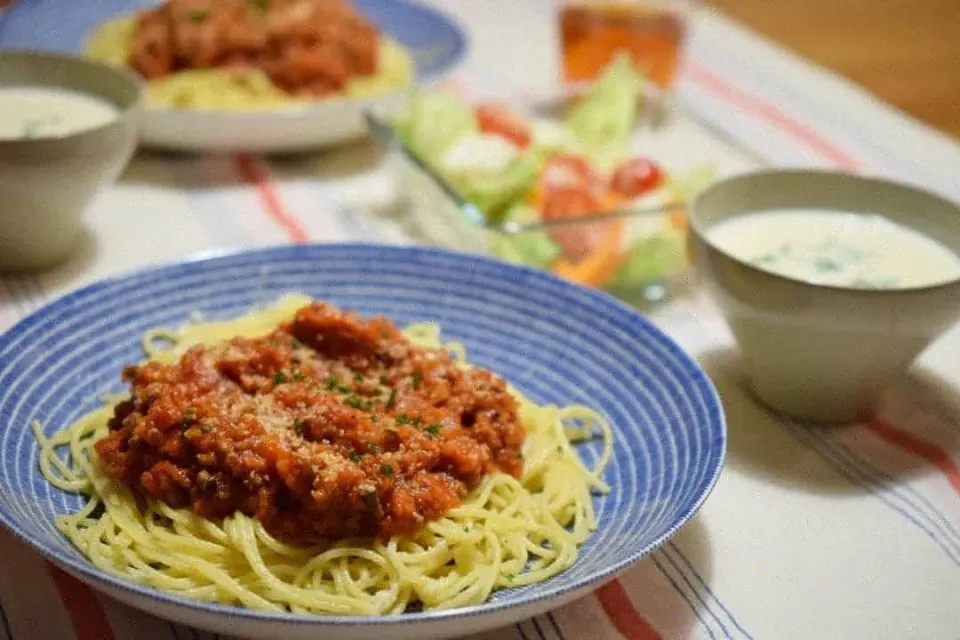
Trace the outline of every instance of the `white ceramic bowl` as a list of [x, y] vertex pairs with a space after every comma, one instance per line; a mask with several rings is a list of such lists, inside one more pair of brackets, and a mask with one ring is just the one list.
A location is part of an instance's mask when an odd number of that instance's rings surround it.
[[737, 340], [753, 392], [769, 407], [794, 417], [817, 422], [849, 422], [867, 415], [881, 390], [960, 316], [960, 279], [934, 286], [879, 290], [853, 289], [813, 284], [764, 271], [721, 250], [707, 239], [709, 229], [722, 221], [752, 211], [794, 207], [879, 214], [936, 239], [960, 255], [960, 207], [925, 191], [889, 182], [836, 173], [805, 171], [773, 171], [740, 176], [718, 183], [702, 192], [690, 206], [691, 252], [696, 271], [718, 303]]
[[403, 105], [407, 91], [397, 91], [367, 99], [344, 99], [282, 109], [249, 112], [227, 113], [212, 111], [180, 109], [148, 108], [145, 112], [140, 132], [140, 141], [144, 146], [156, 149], [194, 152], [217, 153], [243, 152], [260, 153], [296, 152], [330, 147], [362, 138], [368, 133], [363, 113], [368, 109], [374, 108], [393, 114]]
[[137, 135], [137, 122], [141, 108], [141, 84], [131, 73], [70, 56], [29, 52], [0, 52], [0, 86], [41, 86], [67, 89], [106, 99], [118, 108], [118, 117], [102, 126], [59, 137], [42, 137], [26, 139], [0, 139], [0, 270], [21, 270], [47, 267], [64, 259], [75, 245], [82, 226], [82, 212], [97, 193], [116, 179], [133, 154]]

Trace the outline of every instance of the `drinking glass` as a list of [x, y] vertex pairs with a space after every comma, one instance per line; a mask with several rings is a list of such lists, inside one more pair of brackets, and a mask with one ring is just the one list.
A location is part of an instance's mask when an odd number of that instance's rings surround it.
[[568, 83], [581, 83], [593, 80], [614, 57], [622, 52], [629, 54], [638, 70], [661, 89], [668, 90], [673, 84], [682, 55], [688, 23], [693, 7], [693, 0], [557, 0], [563, 78]]

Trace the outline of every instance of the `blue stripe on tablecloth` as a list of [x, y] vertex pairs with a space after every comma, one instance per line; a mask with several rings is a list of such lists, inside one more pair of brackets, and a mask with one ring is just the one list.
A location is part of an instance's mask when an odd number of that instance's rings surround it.
[[0, 601], [0, 626], [4, 632], [5, 636], [8, 640], [14, 640], [14, 636], [10, 624], [9, 619], [4, 608], [2, 601]]
[[565, 640], [565, 638], [561, 628], [557, 621], [553, 611], [549, 611], [546, 615], [549, 621], [554, 629], [556, 634], [560, 640]]
[[[650, 559], [655, 566], [672, 586], [673, 588], [687, 604], [690, 610], [707, 632], [712, 640], [718, 640], [714, 630], [704, 617], [703, 613], [709, 616], [716, 621], [716, 617], [706, 606], [702, 609], [698, 607], [684, 589], [680, 585], [669, 570], [665, 566], [661, 559], [667, 557], [659, 550], [650, 555]], [[675, 569], [680, 575], [682, 579], [686, 578], [681, 570]], [[730, 634], [726, 634], [729, 639]]]
[[548, 640], [539, 622], [537, 617], [532, 617], [531, 621], [537, 633], [541, 640]]
[[[844, 461], [830, 443], [813, 435], [802, 425], [781, 421], [788, 432], [799, 442], [820, 456], [848, 481], [864, 489], [912, 524], [940, 547], [953, 563], [960, 566], [960, 555], [954, 547], [956, 546], [949, 537], [945, 539], [926, 523], [930, 521], [931, 516], [918, 506], [906, 495], [901, 494], [894, 485], [886, 483], [879, 479], [873, 467], [863, 460], [853, 461]], [[937, 509], [932, 509], [933, 513], [939, 517], [939, 521], [947, 522]]]
[[709, 608], [728, 637], [732, 637], [727, 628], [713, 609], [715, 606], [720, 608], [732, 624], [740, 631], [742, 638], [752, 640], [753, 636], [745, 629], [731, 612], [716, 595], [696, 569], [694, 565], [686, 556], [674, 541], [670, 541], [664, 547], [664, 554], [669, 560], [672, 553], [678, 556], [686, 568], [682, 568], [671, 560], [671, 564], [680, 572], [692, 574], [692, 579], [700, 586], [696, 587], [688, 582], [692, 590], [705, 592], [697, 596], [707, 607], [705, 600], [710, 602]]
[[898, 485], [895, 477], [879, 468], [853, 450], [844, 442], [825, 433], [815, 433], [811, 435], [822, 440], [824, 444], [845, 457], [851, 466], [858, 466], [868, 472], [876, 478], [879, 486], [893, 492], [899, 491], [910, 496], [921, 511], [926, 511], [925, 520], [930, 523], [950, 541], [954, 542], [956, 550], [960, 551], [960, 532], [950, 522], [942, 511], [922, 494], [908, 484]]
[[529, 638], [523, 629], [522, 624], [524, 623], [520, 622], [522, 623], [517, 623], [515, 626], [522, 640], [530, 640]]

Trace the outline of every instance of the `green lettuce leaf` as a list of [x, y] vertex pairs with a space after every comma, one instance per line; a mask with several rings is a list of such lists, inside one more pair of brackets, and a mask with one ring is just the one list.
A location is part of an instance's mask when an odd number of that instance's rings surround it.
[[444, 153], [450, 149], [464, 136], [477, 131], [478, 127], [473, 109], [457, 97], [446, 92], [438, 91], [419, 91], [412, 95], [406, 108], [397, 118], [394, 124], [395, 130], [401, 139], [418, 158], [430, 167], [437, 167]]
[[502, 171], [496, 174], [460, 175], [453, 184], [463, 197], [478, 207], [486, 216], [489, 222], [503, 222], [512, 206], [525, 197], [533, 186], [542, 168], [542, 157], [536, 153], [525, 153], [518, 156]]
[[570, 110], [565, 120], [565, 125], [579, 140], [592, 149], [597, 149], [613, 145], [623, 145], [628, 141], [636, 120], [639, 100], [644, 83], [642, 77], [636, 70], [628, 55], [623, 54], [616, 57], [593, 84], [585, 97]]
[[679, 231], [666, 231], [659, 234], [639, 239], [628, 249], [628, 255], [624, 262], [605, 287], [613, 292], [624, 291], [645, 286], [670, 277], [680, 272], [686, 265], [686, 235]]
[[[526, 265], [538, 268], [545, 268], [552, 264], [560, 255], [560, 249], [547, 233], [541, 231], [531, 231], [512, 234], [505, 233], [491, 232], [490, 249], [494, 256], [509, 262]], [[521, 223], [536, 221], [538, 217], [537, 211], [526, 205], [515, 205], [505, 216], [506, 221]]]

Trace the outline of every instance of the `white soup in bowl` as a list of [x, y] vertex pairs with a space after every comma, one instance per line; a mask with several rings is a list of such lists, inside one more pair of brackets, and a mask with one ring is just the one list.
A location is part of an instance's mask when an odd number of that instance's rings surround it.
[[752, 212], [730, 218], [710, 228], [705, 236], [714, 246], [738, 259], [779, 275], [819, 285], [865, 289], [897, 289], [932, 286], [960, 279], [960, 257], [938, 241], [920, 232], [880, 215], [810, 209], [789, 208]]
[[106, 100], [84, 93], [61, 88], [32, 86], [0, 86], [0, 140], [10, 140], [61, 137], [100, 127], [116, 119], [119, 114], [117, 107]]

